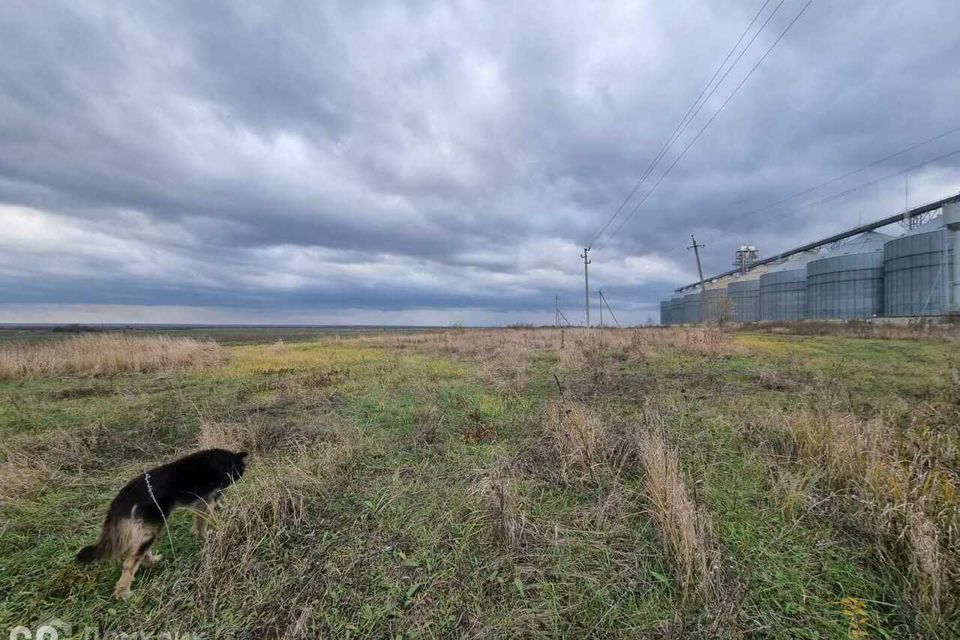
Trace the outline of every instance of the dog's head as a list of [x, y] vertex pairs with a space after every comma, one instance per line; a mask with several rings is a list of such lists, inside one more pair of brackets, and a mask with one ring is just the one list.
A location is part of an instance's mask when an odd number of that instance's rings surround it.
[[246, 467], [245, 458], [249, 455], [245, 450], [234, 454], [232, 463], [231, 476], [234, 480], [239, 479], [244, 474]]

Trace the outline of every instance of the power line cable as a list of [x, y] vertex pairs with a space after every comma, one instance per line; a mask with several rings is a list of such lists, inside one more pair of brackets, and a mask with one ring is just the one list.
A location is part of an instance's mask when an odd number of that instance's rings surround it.
[[693, 145], [713, 122], [777, 45], [812, 4], [813, 0], [808, 0], [803, 7], [761, 57], [732, 92], [684, 148], [673, 162], [638, 203], [630, 213], [610, 235], [615, 236], [635, 214], [654, 191], [686, 154]]
[[817, 206], [827, 202], [844, 196], [882, 181], [911, 172], [922, 167], [939, 161], [955, 155], [960, 154], [960, 148], [899, 171], [882, 176], [841, 192], [821, 199], [813, 202], [804, 204], [794, 208], [793, 211], [797, 211]]
[[960, 130], [960, 127], [956, 127], [926, 140], [919, 142], [899, 151], [874, 161], [857, 169], [831, 179], [814, 186], [795, 193], [777, 201], [760, 208], [742, 215], [747, 216], [762, 212], [801, 196], [806, 195], [821, 188], [838, 182], [894, 158], [909, 152], [930, 143], [941, 139]]
[[702, 103], [700, 101], [758, 19], [771, 0], [766, 0], [743, 31], [734, 45], [708, 81], [667, 140], [641, 176], [627, 196], [587, 246], [592, 246], [609, 226], [618, 216], [656, 166], [699, 112], [747, 50], [772, 17], [783, 4], [783, 0], [771, 14], [740, 54], [737, 59], [727, 70], [725, 74]]

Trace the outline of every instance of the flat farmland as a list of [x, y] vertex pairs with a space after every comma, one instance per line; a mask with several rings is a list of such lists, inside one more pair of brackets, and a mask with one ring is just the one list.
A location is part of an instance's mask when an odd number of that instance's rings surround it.
[[[200, 336], [97, 333], [0, 344], [0, 633], [54, 619], [108, 633], [164, 632], [205, 637], [468, 638], [590, 637], [607, 638], [955, 638], [960, 632], [960, 493], [960, 343], [943, 336], [809, 335], [734, 332], [703, 327], [617, 330], [551, 329], [451, 330], [411, 333], [257, 338], [252, 345]], [[250, 451], [248, 473], [228, 491], [204, 538], [191, 536], [189, 515], [178, 511], [155, 546], [163, 561], [139, 571], [130, 600], [111, 598], [120, 565], [78, 566], [75, 551], [96, 538], [107, 504], [127, 480], [183, 453], [214, 446]]]

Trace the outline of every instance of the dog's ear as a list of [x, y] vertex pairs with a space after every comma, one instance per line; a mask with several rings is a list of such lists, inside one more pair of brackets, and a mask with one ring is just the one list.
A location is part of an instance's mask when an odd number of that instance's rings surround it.
[[236, 454], [237, 458], [242, 459], [246, 458], [249, 454], [247, 451], [242, 451]]

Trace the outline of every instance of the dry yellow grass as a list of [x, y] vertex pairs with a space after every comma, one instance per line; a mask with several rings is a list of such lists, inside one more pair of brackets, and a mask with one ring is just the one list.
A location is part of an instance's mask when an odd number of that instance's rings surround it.
[[640, 434], [638, 444], [640, 462], [645, 473], [646, 491], [651, 513], [672, 563], [686, 600], [711, 597], [709, 550], [710, 521], [707, 515], [699, 509], [689, 495], [681, 475], [677, 452], [667, 444], [663, 437], [655, 433], [645, 432]]
[[955, 321], [943, 322], [931, 320], [913, 320], [905, 323], [889, 322], [871, 322], [860, 320], [846, 321], [812, 321], [766, 322], [751, 326], [751, 331], [764, 332], [786, 335], [828, 335], [887, 340], [913, 340], [918, 339], [951, 342], [960, 341], [960, 323]]
[[853, 492], [859, 506], [878, 533], [880, 540], [893, 540], [895, 546], [907, 557], [909, 586], [908, 598], [923, 618], [935, 625], [941, 620], [948, 596], [946, 585], [950, 572], [945, 563], [944, 547], [950, 546], [947, 533], [940, 531], [928, 512], [937, 512], [944, 506], [936, 503], [944, 495], [943, 483], [950, 480], [940, 474], [936, 483], [929, 482], [930, 474], [896, 458], [893, 448], [894, 433], [881, 419], [864, 420], [848, 415], [806, 410], [776, 421], [783, 424], [787, 448], [794, 457], [817, 464], [835, 489]]
[[[321, 534], [309, 520], [309, 514], [326, 504], [345, 470], [350, 466], [363, 445], [358, 433], [342, 433], [336, 441], [289, 458], [263, 460], [251, 457], [251, 470], [215, 511], [211, 526], [201, 550], [196, 576], [199, 600], [208, 603], [239, 593], [247, 600], [252, 610], [274, 614], [277, 619], [272, 624], [295, 624], [297, 615], [292, 606], [278, 610], [275, 603], [265, 600], [271, 596], [291, 605], [300, 597], [317, 598], [321, 594], [311, 591], [312, 585], [322, 590], [324, 581], [313, 579], [311, 565], [296, 561], [304, 555], [303, 544], [315, 544]], [[264, 563], [279, 563], [286, 567], [269, 589], [260, 589], [256, 578], [264, 569]], [[252, 472], [260, 464], [271, 464], [270, 473]]]
[[484, 380], [500, 391], [516, 391], [526, 382], [528, 358], [535, 352], [552, 353], [557, 359], [561, 368], [570, 370], [583, 368], [604, 352], [618, 353], [631, 360], [644, 360], [665, 349], [676, 348], [693, 354], [711, 357], [721, 357], [744, 353], [744, 349], [734, 342], [731, 333], [714, 326], [692, 327], [657, 327], [626, 329], [547, 328], [527, 329], [455, 329], [443, 331], [370, 337], [359, 340], [387, 346], [417, 348], [431, 354], [450, 354], [478, 362]]
[[320, 416], [321, 423], [278, 423], [274, 420], [265, 419], [255, 415], [236, 420], [221, 421], [202, 419], [198, 439], [198, 449], [223, 448], [235, 451], [245, 450], [250, 452], [265, 453], [281, 452], [285, 454], [302, 453], [324, 436], [329, 437], [330, 431], [326, 431], [322, 421], [327, 416]]
[[0, 463], [0, 507], [11, 505], [27, 496], [31, 495], [50, 479], [54, 471], [46, 462], [30, 460], [29, 458], [19, 456], [15, 458], [9, 458]]
[[0, 442], [0, 507], [6, 506], [24, 498], [32, 496], [50, 483], [73, 477], [85, 470], [95, 469], [102, 463], [97, 449], [111, 449], [114, 443], [113, 433], [97, 426], [91, 426], [86, 428], [68, 429], [56, 429], [37, 434], [18, 434]]
[[547, 445], [558, 464], [561, 477], [567, 480], [572, 471], [581, 476], [597, 477], [597, 467], [605, 462], [606, 454], [607, 434], [602, 423], [579, 404], [554, 401], [546, 404], [544, 411], [544, 437]]
[[37, 342], [11, 342], [0, 345], [0, 379], [56, 375], [107, 375], [128, 372], [149, 372], [202, 367], [219, 363], [222, 358], [221, 346], [211, 341], [199, 341], [189, 338], [161, 336], [139, 336], [117, 333], [103, 334], [82, 334], [68, 338]]

